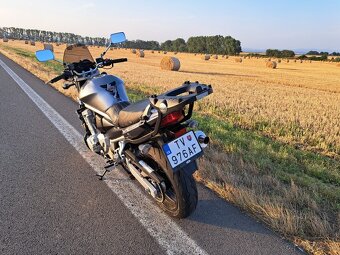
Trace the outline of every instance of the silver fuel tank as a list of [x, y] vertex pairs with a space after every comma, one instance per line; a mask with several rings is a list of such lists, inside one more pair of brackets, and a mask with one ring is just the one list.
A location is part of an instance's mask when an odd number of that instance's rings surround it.
[[87, 107], [105, 117], [105, 112], [113, 105], [119, 102], [129, 102], [129, 100], [125, 89], [124, 82], [119, 78], [112, 75], [102, 74], [85, 82], [85, 83], [81, 88], [79, 93], [79, 97], [80, 101], [84, 103]]

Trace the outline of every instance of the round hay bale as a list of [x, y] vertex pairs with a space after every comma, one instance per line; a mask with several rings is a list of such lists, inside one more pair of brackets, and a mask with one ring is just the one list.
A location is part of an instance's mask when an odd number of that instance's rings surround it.
[[3, 42], [8, 42], [9, 41], [8, 38], [3, 38]]
[[214, 57], [213, 55], [214, 59], [218, 59], [218, 55], [214, 55]]
[[154, 54], [154, 50], [152, 50], [151, 53]]
[[163, 54], [167, 54], [167, 51], [164, 51]]
[[277, 63], [274, 61], [269, 61], [266, 63], [266, 67], [273, 69], [276, 69], [277, 67]]
[[30, 43], [26, 40], [25, 39], [25, 44], [29, 44]]
[[277, 62], [280, 63], [281, 63], [281, 59], [278, 59]]
[[297, 61], [295, 58], [294, 62], [296, 63]]
[[179, 52], [174, 52], [174, 55], [177, 55], [178, 53]]
[[289, 59], [288, 58], [286, 62], [289, 63]]
[[196, 52], [194, 55], [195, 56], [197, 56]]
[[303, 63], [303, 60], [300, 60], [300, 63]]
[[210, 59], [210, 55], [206, 54], [207, 55], [203, 55], [202, 59], [206, 61]]
[[180, 62], [178, 58], [172, 57], [163, 57], [160, 64], [162, 70], [178, 71], [180, 68]]
[[143, 58], [144, 58], [145, 55], [143, 50], [138, 50], [136, 54], [138, 57]]
[[30, 44], [31, 46], [35, 46], [35, 42], [33, 41], [31, 41]]
[[157, 52], [160, 53], [160, 51]]
[[230, 56], [225, 56], [225, 59], [228, 59], [229, 57]]
[[235, 58], [235, 62], [238, 63], [242, 63], [243, 59], [241, 58]]
[[136, 52], [136, 49], [131, 49], [131, 53], [136, 54], [137, 50]]
[[53, 45], [51, 44], [44, 44], [44, 50], [49, 50], [53, 52], [54, 52]]

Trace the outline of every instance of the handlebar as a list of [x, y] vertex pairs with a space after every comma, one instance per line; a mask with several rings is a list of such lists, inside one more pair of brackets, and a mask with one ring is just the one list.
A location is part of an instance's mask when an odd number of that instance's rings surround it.
[[119, 59], [110, 59], [104, 60], [103, 65], [105, 66], [109, 66], [116, 63], [127, 62], [127, 58], [121, 58]]
[[54, 83], [58, 81], [63, 79], [66, 80], [71, 77], [72, 77], [72, 73], [71, 73], [68, 71], [64, 71], [62, 74], [50, 80], [48, 83]]
[[62, 74], [50, 80], [48, 83], [54, 83], [64, 78], [64, 74]]
[[[119, 59], [104, 59], [106, 60], [98, 59], [99, 60], [103, 61], [99, 63], [98, 63], [96, 68], [105, 66], [109, 66], [114, 64], [116, 63], [127, 62], [127, 58], [121, 58]], [[62, 74], [54, 78], [47, 83], [53, 83], [58, 82], [58, 81], [63, 79], [66, 80], [73, 76], [73, 75], [72, 71], [70, 71], [65, 70]], [[73, 72], [77, 73], [74, 70], [73, 71]]]

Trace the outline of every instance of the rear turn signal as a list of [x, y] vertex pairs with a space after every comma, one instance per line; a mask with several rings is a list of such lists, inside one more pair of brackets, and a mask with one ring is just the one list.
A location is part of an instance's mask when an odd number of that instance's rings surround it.
[[163, 118], [161, 122], [161, 127], [162, 127], [174, 124], [178, 122], [183, 119], [184, 115], [183, 117], [182, 111], [175, 111], [171, 113], [170, 113]]

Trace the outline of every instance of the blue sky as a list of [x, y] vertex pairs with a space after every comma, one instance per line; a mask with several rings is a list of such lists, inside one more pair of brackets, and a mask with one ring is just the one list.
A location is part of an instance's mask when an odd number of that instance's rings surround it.
[[180, 37], [186, 39], [192, 35], [230, 35], [241, 41], [243, 48], [260, 49], [275, 48], [333, 50], [340, 51], [340, 1], [336, 0], [252, 0], [211, 0], [207, 1], [199, 0], [168, 0], [164, 1], [148, 0], [111, 0], [75, 0], [71, 1], [63, 0], [54, 1], [40, 0], [21, 1], [17, 0], [0, 0], [0, 26], [12, 26], [66, 32], [72, 32], [77, 34], [95, 36], [108, 36], [111, 32], [120, 31], [125, 31], [129, 39], [139, 39], [163, 41]]

